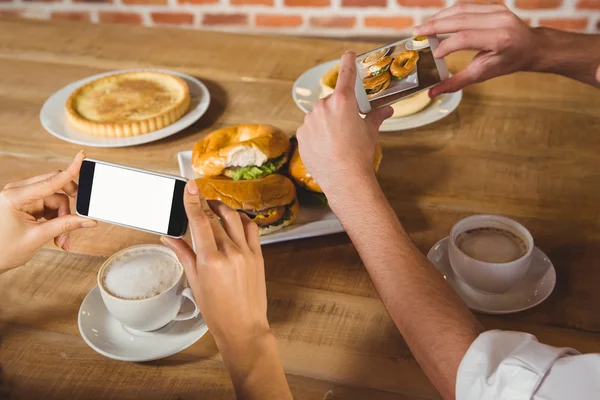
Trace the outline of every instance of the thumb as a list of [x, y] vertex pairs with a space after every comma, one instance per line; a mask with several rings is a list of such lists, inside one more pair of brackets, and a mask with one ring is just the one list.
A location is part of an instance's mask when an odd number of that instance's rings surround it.
[[42, 244], [52, 239], [81, 228], [91, 228], [97, 226], [97, 222], [93, 220], [73, 214], [69, 214], [41, 223], [35, 227], [35, 237], [37, 241]]
[[389, 118], [393, 115], [393, 110], [391, 106], [387, 106], [376, 109], [371, 112], [365, 117], [365, 121], [370, 129], [378, 131], [383, 121]]

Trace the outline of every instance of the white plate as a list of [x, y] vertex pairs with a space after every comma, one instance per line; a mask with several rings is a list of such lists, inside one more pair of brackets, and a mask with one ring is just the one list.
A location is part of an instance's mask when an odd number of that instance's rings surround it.
[[201, 317], [191, 319], [186, 321], [172, 322], [163, 328], [152, 332], [138, 332], [127, 329], [110, 314], [103, 303], [99, 289], [97, 285], [88, 293], [79, 310], [78, 323], [80, 333], [85, 342], [93, 349], [99, 353], [109, 358], [122, 361], [137, 362], [151, 361], [167, 357], [177, 353], [187, 348], [199, 340], [209, 330]]
[[[462, 90], [455, 93], [441, 95], [436, 98], [423, 110], [413, 115], [399, 118], [391, 118], [385, 121], [381, 126], [380, 131], [396, 131], [410, 129], [420, 127], [437, 121], [447, 116], [457, 108], [462, 99]], [[305, 112], [312, 111], [314, 104], [319, 100], [320, 90], [319, 81], [320, 77], [340, 61], [334, 60], [329, 62], [319, 65], [307, 71], [298, 78], [293, 86], [292, 92], [293, 98], [298, 107]]]
[[[266, 244], [325, 235], [342, 232], [344, 231], [343, 227], [333, 212], [327, 206], [314, 206], [308, 207], [300, 204], [300, 210], [297, 218], [294, 223], [282, 229], [270, 234], [260, 237], [261, 244]], [[192, 151], [184, 151], [177, 154], [178, 161], [181, 175], [189, 179], [194, 179], [198, 177], [191, 167]]]
[[[197, 121], [207, 111], [210, 101], [210, 93], [204, 84], [194, 77], [174, 71], [160, 69], [146, 68], [144, 69], [133, 69], [114, 71], [92, 76], [70, 84], [55, 92], [44, 104], [40, 113], [40, 119], [43, 126], [49, 133], [62, 140], [80, 145], [95, 147], [121, 147], [132, 146], [156, 141], [167, 137], [179, 132]], [[152, 71], [161, 72], [178, 76], [185, 80], [190, 90], [191, 100], [190, 108], [185, 115], [174, 123], [162, 129], [138, 136], [119, 138], [110, 138], [93, 136], [79, 131], [70, 125], [67, 119], [65, 103], [72, 92], [84, 84], [102, 77], [132, 71]]]
[[534, 249], [532, 262], [525, 277], [507, 292], [500, 294], [483, 293], [475, 290], [459, 278], [453, 271], [449, 262], [447, 250], [448, 238], [446, 237], [433, 246], [427, 257], [442, 274], [470, 309], [488, 314], [505, 314], [519, 312], [533, 307], [544, 301], [552, 292], [556, 283], [556, 274], [553, 264], [545, 254], [538, 248]]

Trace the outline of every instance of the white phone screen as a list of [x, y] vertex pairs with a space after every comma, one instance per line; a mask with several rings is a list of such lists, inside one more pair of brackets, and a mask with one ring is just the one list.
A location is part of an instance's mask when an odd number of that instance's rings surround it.
[[101, 219], [165, 234], [168, 232], [171, 209], [175, 187], [175, 179], [150, 174], [104, 164], [96, 163], [94, 173], [90, 197], [88, 216], [93, 219]]

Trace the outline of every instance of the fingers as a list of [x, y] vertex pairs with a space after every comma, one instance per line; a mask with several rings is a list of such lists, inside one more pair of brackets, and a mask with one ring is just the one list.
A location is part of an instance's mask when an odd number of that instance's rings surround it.
[[[453, 6], [440, 11], [432, 16], [429, 20], [439, 19], [448, 17], [459, 14], [466, 13], [489, 13], [502, 11], [507, 10], [505, 6], [501, 4], [486, 4], [464, 3], [460, 3]], [[421, 35], [421, 33], [417, 33], [417, 35]], [[416, 29], [420, 27], [415, 27]]]
[[354, 93], [356, 80], [356, 53], [349, 51], [342, 56], [339, 74], [334, 93], [334, 96], [344, 95], [354, 97]]
[[[4, 186], [4, 189], [12, 189], [29, 186], [30, 185], [38, 182], [45, 181], [61, 173], [61, 170], [57, 170], [52, 172], [34, 177], [19, 181], [10, 183]], [[77, 196], [78, 185], [73, 181], [69, 181], [66, 185], [61, 188], [66, 194], [73, 198]]]
[[481, 30], [465, 30], [458, 32], [440, 43], [434, 54], [436, 58], [442, 58], [456, 51], [463, 50], [495, 50], [495, 48], [498, 36], [498, 30], [486, 29]]
[[13, 188], [25, 186], [37, 182], [44, 180], [60, 173], [61, 171], [62, 170], [58, 170], [48, 173], [33, 177], [27, 179], [6, 184], [3, 189], [11, 189]]
[[19, 196], [21, 201], [26, 201], [36, 199], [40, 199], [51, 195], [59, 191], [64, 188], [67, 193], [73, 197], [76, 195], [77, 187], [72, 181], [79, 173], [83, 159], [85, 158], [85, 153], [80, 151], [71, 164], [66, 170], [40, 181], [22, 187]]
[[247, 248], [248, 246], [241, 218], [240, 213], [234, 210], [222, 203], [217, 201], [209, 202], [209, 205], [214, 212], [220, 217], [225, 231], [231, 240], [242, 249]]
[[[43, 215], [46, 220], [50, 220], [71, 214], [69, 199], [65, 194], [54, 194], [43, 199], [44, 205], [44, 211]], [[65, 250], [69, 248], [69, 233], [64, 233], [54, 238], [54, 243]]]
[[192, 280], [196, 279], [197, 273], [196, 255], [194, 252], [184, 240], [180, 239], [176, 239], [164, 236], [161, 236], [160, 240], [164, 245], [173, 250], [175, 254], [184, 268], [188, 280]]
[[443, 81], [438, 85], [430, 89], [429, 95], [432, 98], [441, 94], [446, 93], [452, 93], [457, 91], [467, 86], [479, 81], [479, 77], [472, 67], [471, 69], [471, 64], [465, 69], [460, 71], [451, 77]]
[[[40, 223], [34, 227], [34, 238], [40, 246], [52, 239], [81, 228], [89, 228], [97, 226], [97, 222], [84, 217], [72, 214], [64, 215], [46, 222]], [[68, 248], [68, 244], [58, 241], [66, 251]]]
[[454, 15], [444, 18], [430, 20], [420, 26], [415, 28], [415, 32], [419, 35], [429, 35], [459, 32], [463, 30], [482, 29], [491, 29], [505, 27], [507, 18], [513, 18], [513, 14], [506, 12], [497, 12], [488, 14], [470, 13], [466, 13]]
[[216, 216], [209, 206], [204, 198], [199, 191], [197, 184], [194, 180], [190, 180], [186, 186], [186, 190], [184, 194], [184, 204], [188, 218], [198, 257], [204, 262], [211, 255], [227, 244], [230, 239]]
[[371, 130], [378, 132], [381, 125], [384, 121], [392, 116], [394, 112], [391, 106], [387, 106], [376, 109], [365, 116], [365, 121]]
[[240, 213], [241, 221], [242, 222], [247, 244], [252, 252], [256, 254], [261, 254], [261, 249], [259, 233], [259, 229], [256, 223], [253, 222], [247, 214]]

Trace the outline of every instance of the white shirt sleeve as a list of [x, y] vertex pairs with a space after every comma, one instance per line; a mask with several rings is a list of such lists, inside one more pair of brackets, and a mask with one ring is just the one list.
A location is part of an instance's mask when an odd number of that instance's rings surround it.
[[456, 388], [456, 400], [552, 400], [575, 399], [579, 400], [598, 399], [600, 391], [600, 354], [579, 355], [578, 351], [568, 348], [557, 348], [539, 343], [534, 336], [526, 333], [494, 330], [482, 333], [469, 348], [459, 367]]

